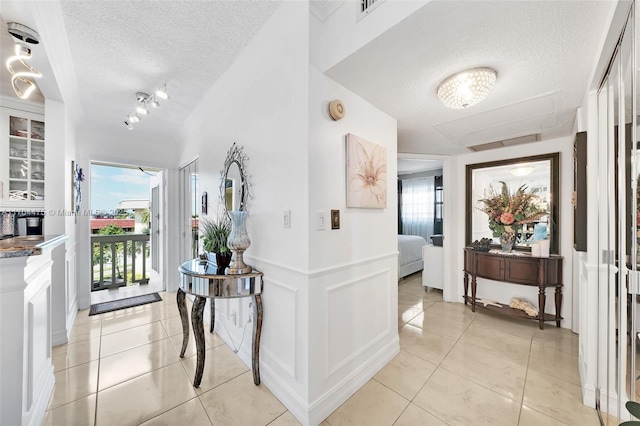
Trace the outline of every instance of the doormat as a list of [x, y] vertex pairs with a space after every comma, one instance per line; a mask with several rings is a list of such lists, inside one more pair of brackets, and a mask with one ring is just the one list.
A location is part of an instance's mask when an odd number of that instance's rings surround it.
[[89, 316], [110, 312], [118, 310], [142, 305], [159, 301], [163, 301], [157, 292], [149, 294], [117, 300], [94, 304], [90, 308]]

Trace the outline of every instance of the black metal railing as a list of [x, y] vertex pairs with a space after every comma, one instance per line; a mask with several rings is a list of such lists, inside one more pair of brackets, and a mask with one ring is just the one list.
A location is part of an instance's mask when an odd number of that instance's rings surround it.
[[150, 258], [149, 234], [120, 234], [118, 235], [91, 235], [92, 259], [92, 291], [125, 286], [133, 284], [147, 284], [149, 280], [147, 273], [147, 263]]

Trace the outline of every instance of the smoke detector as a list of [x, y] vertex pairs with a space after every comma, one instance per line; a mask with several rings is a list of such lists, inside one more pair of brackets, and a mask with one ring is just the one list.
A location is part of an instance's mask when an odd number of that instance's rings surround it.
[[8, 32], [19, 42], [37, 45], [40, 41], [38, 33], [34, 30], [24, 25], [15, 22], [11, 22], [7, 24]]

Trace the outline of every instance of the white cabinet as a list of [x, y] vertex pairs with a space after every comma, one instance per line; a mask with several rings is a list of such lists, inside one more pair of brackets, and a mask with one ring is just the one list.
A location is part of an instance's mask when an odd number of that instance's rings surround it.
[[[42, 254], [27, 256], [0, 258], [0, 349], [0, 365], [2, 369], [0, 376], [0, 425], [14, 425], [35, 426], [41, 424], [55, 384], [54, 369], [52, 359], [52, 339], [51, 335], [52, 313], [52, 250], [66, 241], [66, 235], [48, 237], [35, 247], [40, 247]], [[3, 254], [11, 253], [10, 249]]]
[[15, 110], [2, 107], [0, 117], [0, 206], [11, 207], [36, 208], [44, 208], [45, 167], [45, 124], [43, 115]]
[[422, 249], [423, 264], [422, 283], [424, 287], [428, 287], [440, 289], [443, 289], [443, 246], [425, 245]]

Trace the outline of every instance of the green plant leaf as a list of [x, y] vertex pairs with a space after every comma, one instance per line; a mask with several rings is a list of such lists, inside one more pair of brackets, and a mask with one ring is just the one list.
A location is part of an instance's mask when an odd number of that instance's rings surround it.
[[640, 403], [638, 403], [634, 401], [627, 401], [626, 405], [625, 406], [629, 412], [629, 413], [635, 417], [640, 418]]
[[633, 420], [631, 421], [626, 421], [620, 424], [619, 426], [640, 426], [640, 421], [637, 421]]

